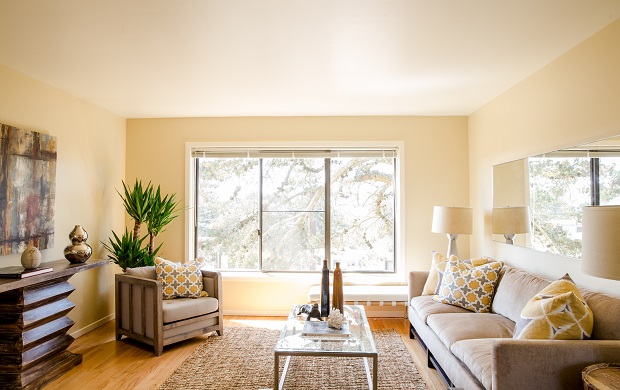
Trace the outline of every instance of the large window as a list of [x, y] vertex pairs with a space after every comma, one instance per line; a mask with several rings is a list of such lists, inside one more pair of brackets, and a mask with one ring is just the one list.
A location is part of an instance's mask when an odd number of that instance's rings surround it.
[[309, 149], [297, 150], [263, 149], [250, 151], [210, 149], [203, 148], [193, 152], [196, 178], [194, 218], [195, 256], [204, 258], [212, 267], [223, 270], [293, 271], [299, 272], [320, 270], [323, 259], [329, 259], [332, 265], [339, 260], [344, 270], [362, 272], [395, 272], [395, 196], [396, 150], [356, 149], [323, 150]]

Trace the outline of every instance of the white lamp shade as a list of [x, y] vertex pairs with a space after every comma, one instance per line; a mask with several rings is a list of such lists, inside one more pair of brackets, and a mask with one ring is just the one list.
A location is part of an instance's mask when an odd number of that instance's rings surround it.
[[518, 234], [530, 232], [530, 221], [529, 206], [521, 206], [519, 207], [497, 207], [493, 209], [492, 234]]
[[590, 275], [608, 279], [620, 280], [620, 206], [589, 206], [583, 208], [582, 229], [582, 246], [581, 267], [583, 272]]
[[434, 206], [432, 226], [432, 232], [438, 233], [457, 234], [472, 234], [472, 208], [456, 207]]

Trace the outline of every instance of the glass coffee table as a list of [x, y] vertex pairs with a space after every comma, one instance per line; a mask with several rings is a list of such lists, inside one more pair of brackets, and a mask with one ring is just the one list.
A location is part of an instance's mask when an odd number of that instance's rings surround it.
[[[296, 315], [299, 305], [294, 305], [290, 313], [274, 350], [274, 389], [282, 390], [289, 365], [292, 356], [336, 357], [342, 357], [346, 358], [357, 357], [363, 358], [367, 380], [370, 389], [377, 389], [378, 355], [371, 331], [364, 310], [363, 306], [344, 306], [344, 313], [349, 322], [350, 336], [345, 338], [335, 338], [330, 336], [320, 337], [307, 337], [301, 335], [305, 321]], [[279, 361], [281, 356], [286, 356], [286, 361], [281, 376], [279, 370]], [[368, 358], [372, 358], [372, 376], [369, 367]]]

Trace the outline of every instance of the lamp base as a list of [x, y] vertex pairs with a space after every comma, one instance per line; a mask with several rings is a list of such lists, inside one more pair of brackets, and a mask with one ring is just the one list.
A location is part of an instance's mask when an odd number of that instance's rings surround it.
[[448, 258], [453, 255], [458, 257], [458, 252], [456, 240], [458, 238], [458, 234], [447, 234], [448, 239], [449, 241], [447, 255]]
[[506, 243], [512, 245], [514, 244], [514, 240], [515, 234], [504, 234], [505, 240], [506, 238]]

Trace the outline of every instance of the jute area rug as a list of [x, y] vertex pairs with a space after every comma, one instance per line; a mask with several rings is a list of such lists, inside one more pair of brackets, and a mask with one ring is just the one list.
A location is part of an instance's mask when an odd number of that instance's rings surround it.
[[[226, 327], [223, 337], [211, 336], [186, 359], [160, 387], [160, 390], [197, 389], [273, 389], [274, 353], [273, 349], [279, 337], [279, 331], [260, 328], [242, 327]], [[368, 389], [362, 358], [296, 357], [292, 357], [284, 385], [284, 389]], [[391, 329], [372, 332], [379, 355], [378, 374], [378, 389], [414, 389], [425, 390], [426, 386], [415, 366], [398, 333]], [[285, 359], [280, 360], [280, 372], [282, 372]]]

